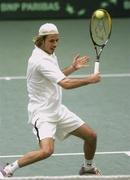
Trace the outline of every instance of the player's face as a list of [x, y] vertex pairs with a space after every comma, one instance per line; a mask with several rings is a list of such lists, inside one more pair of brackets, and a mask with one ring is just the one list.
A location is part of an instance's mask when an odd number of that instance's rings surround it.
[[49, 54], [53, 54], [53, 53], [55, 50], [58, 44], [59, 38], [58, 34], [53, 34], [55, 35], [48, 35], [45, 39], [42, 46], [42, 49]]

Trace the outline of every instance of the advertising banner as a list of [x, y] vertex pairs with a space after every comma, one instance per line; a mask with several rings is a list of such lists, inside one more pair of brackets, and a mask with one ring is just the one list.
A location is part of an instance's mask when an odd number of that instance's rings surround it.
[[95, 10], [99, 8], [103, 8], [107, 10], [114, 17], [130, 17], [130, 0], [0, 0], [0, 20], [9, 20], [14, 19], [18, 20], [27, 19], [55, 19], [63, 19], [63, 18], [67, 19], [78, 18], [76, 19], [83, 18], [89, 18], [94, 10]]

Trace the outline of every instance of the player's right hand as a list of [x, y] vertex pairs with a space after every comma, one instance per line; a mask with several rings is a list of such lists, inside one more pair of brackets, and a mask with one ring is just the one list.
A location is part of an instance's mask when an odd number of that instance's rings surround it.
[[92, 75], [88, 76], [89, 83], [96, 83], [100, 82], [101, 78], [100, 73], [96, 73], [94, 74], [90, 74]]

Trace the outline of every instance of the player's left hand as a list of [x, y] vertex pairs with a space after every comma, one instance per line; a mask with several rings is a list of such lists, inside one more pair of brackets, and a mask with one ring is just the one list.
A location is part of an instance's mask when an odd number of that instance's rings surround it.
[[88, 66], [89, 57], [87, 56], [82, 56], [81, 58], [79, 54], [75, 56], [73, 61], [72, 65], [75, 69], [76, 70], [77, 70], [84, 67]]

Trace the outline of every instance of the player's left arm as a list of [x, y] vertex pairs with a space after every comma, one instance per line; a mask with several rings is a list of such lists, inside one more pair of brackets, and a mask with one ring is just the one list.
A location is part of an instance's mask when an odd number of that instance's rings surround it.
[[63, 69], [62, 72], [67, 76], [76, 71], [84, 67], [86, 67], [89, 60], [89, 57], [87, 56], [83, 56], [81, 57], [80, 55], [76, 55], [73, 60], [72, 64], [70, 66]]

